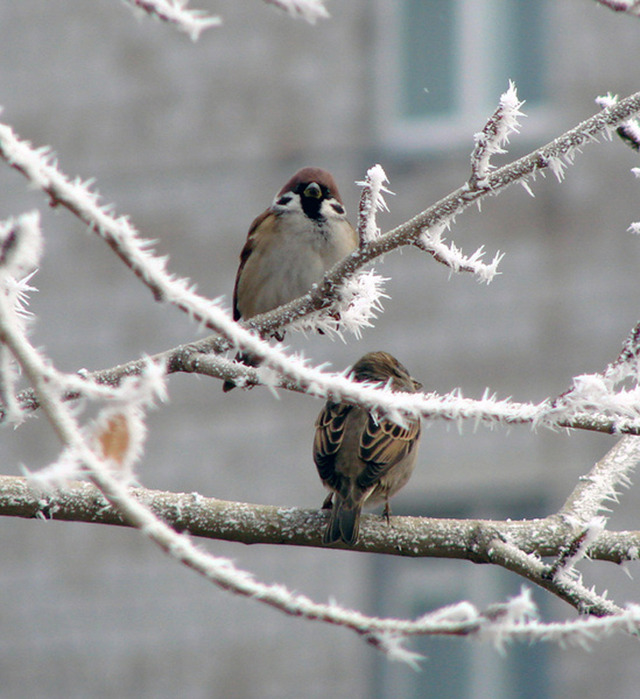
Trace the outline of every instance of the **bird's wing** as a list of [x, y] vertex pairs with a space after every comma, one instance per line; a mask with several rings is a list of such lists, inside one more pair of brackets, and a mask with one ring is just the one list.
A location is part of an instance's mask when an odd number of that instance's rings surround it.
[[272, 212], [268, 209], [255, 218], [250, 227], [248, 232], [246, 241], [240, 255], [240, 262], [235, 281], [233, 295], [233, 318], [237, 321], [242, 317], [237, 305], [237, 298], [239, 281], [246, 263], [254, 249], [256, 244], [256, 238], [255, 234], [257, 229]]
[[360, 439], [360, 458], [366, 463], [366, 467], [358, 477], [356, 484], [364, 490], [372, 486], [392, 467], [403, 459], [411, 450], [416, 443], [421, 429], [419, 420], [407, 420], [406, 428], [386, 419], [378, 420], [370, 415]]
[[336, 403], [329, 401], [319, 415], [315, 424], [316, 429], [313, 448], [313, 456], [320, 478], [331, 487], [336, 488], [341, 477], [335, 470], [336, 456], [343, 441], [346, 421], [353, 407], [343, 403]]

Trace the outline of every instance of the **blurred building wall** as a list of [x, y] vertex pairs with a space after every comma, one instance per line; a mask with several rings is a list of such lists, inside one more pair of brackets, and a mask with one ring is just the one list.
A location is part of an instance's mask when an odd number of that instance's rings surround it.
[[[216, 2], [205, 5], [225, 22], [195, 42], [148, 18], [137, 22], [119, 2], [24, 0], [0, 5], [0, 117], [34, 145], [51, 145], [67, 175], [96, 178], [98, 191], [171, 258], [171, 269], [194, 280], [203, 294], [230, 299], [239, 253], [249, 224], [297, 167], [313, 163], [333, 171], [353, 217], [365, 169], [380, 161], [391, 180], [390, 212], [379, 217], [383, 230], [399, 224], [466, 180], [473, 133], [483, 127], [482, 119], [436, 148], [395, 148], [384, 123], [392, 14], [402, 3], [330, 2], [331, 19], [309, 27], [259, 3]], [[3, 520], [0, 524], [0, 697], [248, 697], [401, 696], [425, 696], [408, 668], [390, 668], [379, 653], [342, 631], [292, 619], [216, 590], [164, 557], [133, 532], [82, 525]], [[573, 375], [598, 371], [617, 356], [622, 341], [638, 318], [640, 243], [625, 230], [638, 216], [638, 184], [629, 173], [639, 156], [616, 141], [588, 147], [559, 185], [551, 175], [532, 184], [535, 198], [516, 186], [460, 217], [450, 235], [465, 250], [505, 251], [500, 275], [487, 287], [443, 267], [415, 249], [392, 254], [375, 267], [390, 278], [385, 313], [359, 343], [289, 336], [290, 345], [341, 370], [368, 350], [387, 349], [397, 355], [426, 386], [442, 393], [458, 386], [469, 396], [480, 396], [486, 387], [517, 400], [537, 401], [564, 391]], [[169, 382], [171, 401], [151, 413], [147, 455], [138, 469], [143, 485], [242, 501], [317, 507], [325, 497], [310, 456], [317, 400], [259, 390], [222, 395], [219, 382], [193, 376], [174, 376]], [[62, 370], [105, 368], [194, 339], [199, 333], [179, 311], [157, 304], [107, 247], [64, 211], [52, 211], [15, 171], [0, 166], [0, 218], [36, 207], [42, 212], [46, 251], [31, 308], [38, 318], [32, 335]], [[615, 443], [613, 437], [585, 434], [556, 434], [524, 428], [463, 430], [436, 423], [426, 430], [417, 473], [394, 504], [394, 512], [481, 517], [543, 516], [560, 505], [580, 476]], [[399, 561], [342, 552], [260, 548], [206, 541], [203, 548], [230, 557], [264, 581], [277, 581], [320, 601], [331, 598], [369, 613], [411, 614], [412, 593], [423, 585], [426, 604], [454, 578], [470, 581], [458, 592], [479, 605], [504, 600], [505, 591], [484, 568], [461, 562]], [[640, 20], [613, 14], [585, 0], [575, 0], [547, 7], [545, 115], [511, 141], [510, 155], [521, 155], [593, 114], [597, 94], [635, 92], [640, 51]], [[554, 653], [531, 679], [566, 697], [631, 696], [640, 677], [631, 642], [618, 637], [595, 646], [596, 656], [572, 649]], [[41, 418], [0, 434], [5, 474], [44, 465], [56, 455], [55, 439]], [[588, 569], [588, 581], [608, 588], [617, 600], [637, 599], [637, 589], [620, 571], [604, 564]], [[486, 648], [464, 659], [491, 667], [505, 697], [514, 696], [504, 678], [509, 661]], [[611, 526], [637, 528], [638, 494], [626, 491]], [[553, 618], [572, 612], [547, 599], [543, 611]], [[464, 696], [497, 696], [489, 680]], [[438, 668], [427, 659], [420, 677], [426, 686]]]

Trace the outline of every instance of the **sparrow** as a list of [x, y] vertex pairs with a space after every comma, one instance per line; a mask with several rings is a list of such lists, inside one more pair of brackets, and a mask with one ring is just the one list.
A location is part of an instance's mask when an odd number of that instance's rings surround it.
[[[323, 543], [330, 544], [340, 541], [352, 546], [358, 541], [360, 513], [365, 503], [385, 502], [384, 514], [389, 522], [389, 498], [407, 483], [414, 469], [421, 433], [420, 419], [407, 418], [405, 427], [384, 418], [380, 419], [365, 409], [351, 404], [328, 401], [316, 420], [313, 450], [313, 458], [322, 482], [331, 491], [322, 508], [331, 508], [330, 519], [323, 536]], [[422, 388], [421, 384], [412, 377], [400, 362], [387, 352], [378, 351], [366, 354], [355, 363], [351, 370], [351, 379], [361, 382], [390, 384], [391, 390], [413, 393]]]
[[[294, 174], [276, 195], [271, 206], [256, 218], [250, 226], [246, 242], [242, 250], [233, 293], [233, 320], [247, 319], [275, 308], [307, 293], [313, 285], [319, 283], [330, 268], [357, 248], [358, 242], [356, 231], [346, 218], [346, 211], [333, 176], [322, 168], [305, 167]], [[232, 380], [227, 380], [222, 387], [225, 392], [236, 386]], [[252, 365], [251, 357], [240, 354], [236, 359]], [[281, 331], [276, 337], [283, 340], [284, 335]]]

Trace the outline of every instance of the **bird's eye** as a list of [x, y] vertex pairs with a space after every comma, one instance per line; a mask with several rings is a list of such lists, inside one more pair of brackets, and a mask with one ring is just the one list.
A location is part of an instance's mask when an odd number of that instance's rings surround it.
[[284, 206], [288, 204], [291, 200], [293, 198], [289, 195], [284, 195], [278, 199], [277, 204], [277, 205]]
[[341, 215], [345, 213], [345, 210], [343, 206], [336, 202], [332, 202], [334, 203], [331, 203], [331, 206], [335, 212]]

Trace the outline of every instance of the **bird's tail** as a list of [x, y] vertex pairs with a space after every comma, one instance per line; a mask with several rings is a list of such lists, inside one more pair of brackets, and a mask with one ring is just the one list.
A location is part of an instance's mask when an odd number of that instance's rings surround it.
[[323, 544], [331, 544], [341, 541], [350, 546], [354, 546], [358, 539], [359, 533], [359, 524], [362, 504], [353, 502], [351, 499], [347, 500], [336, 496], [334, 504], [330, 515], [330, 519], [323, 536]]

